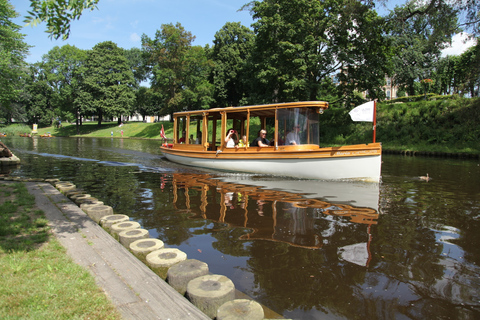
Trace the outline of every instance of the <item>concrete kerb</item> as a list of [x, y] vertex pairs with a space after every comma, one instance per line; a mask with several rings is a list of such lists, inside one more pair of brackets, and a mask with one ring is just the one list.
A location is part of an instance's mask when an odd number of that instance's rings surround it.
[[210, 319], [184, 297], [159, 277], [143, 263], [137, 259], [125, 248], [96, 223], [89, 218], [82, 210], [48, 183], [38, 183], [26, 182], [29, 192], [35, 196], [38, 208], [45, 212], [53, 232], [75, 262], [87, 268], [94, 276], [97, 282], [105, 291], [122, 314], [125, 319]]
[[137, 240], [142, 239], [149, 238], [150, 236], [148, 230], [144, 229], [134, 229], [132, 230], [125, 230], [119, 233], [119, 241], [122, 245], [128, 249], [131, 243]]

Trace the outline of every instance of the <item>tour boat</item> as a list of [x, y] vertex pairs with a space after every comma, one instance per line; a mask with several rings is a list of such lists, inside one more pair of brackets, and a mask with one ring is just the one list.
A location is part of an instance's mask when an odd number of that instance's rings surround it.
[[[331, 147], [320, 145], [320, 117], [328, 107], [328, 103], [320, 101], [282, 103], [178, 112], [173, 114], [174, 126], [172, 143], [164, 143], [160, 149], [168, 160], [185, 165], [214, 169], [292, 177], [304, 179], [339, 180], [357, 180], [379, 182], [381, 170], [381, 143], [360, 144]], [[266, 137], [269, 146], [253, 146], [252, 141], [256, 138], [258, 129], [268, 130]], [[166, 139], [162, 126], [161, 136]], [[234, 143], [227, 141], [232, 135]], [[234, 134], [228, 134], [234, 129]]]

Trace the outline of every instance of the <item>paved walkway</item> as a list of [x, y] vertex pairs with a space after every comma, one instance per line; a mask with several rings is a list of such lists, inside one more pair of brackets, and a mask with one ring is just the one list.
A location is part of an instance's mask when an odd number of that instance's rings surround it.
[[76, 205], [50, 184], [42, 182], [25, 182], [29, 192], [35, 196], [37, 207], [44, 211], [54, 234], [65, 248], [74, 261], [88, 269], [94, 276], [98, 285], [102, 288], [114, 303], [125, 319], [173, 319], [210, 319], [147, 267], [96, 223], [92, 220]]

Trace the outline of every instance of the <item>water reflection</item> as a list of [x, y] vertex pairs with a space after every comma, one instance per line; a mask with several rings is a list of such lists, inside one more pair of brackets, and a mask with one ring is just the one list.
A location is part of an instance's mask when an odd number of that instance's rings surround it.
[[[333, 215], [337, 217], [344, 217], [347, 221], [360, 224], [370, 225], [377, 224], [378, 214], [375, 209], [367, 207], [356, 207], [346, 204], [337, 204], [317, 199], [326, 195], [334, 196], [332, 192], [322, 195], [316, 194], [317, 198], [312, 198], [312, 193], [306, 194], [267, 189], [263, 186], [247, 185], [229, 182], [221, 179], [213, 179], [211, 175], [193, 174], [173, 174], [172, 182], [173, 186], [173, 204], [176, 209], [186, 207], [193, 214], [192, 218], [203, 218], [227, 224], [232, 227], [239, 227], [252, 229], [252, 231], [241, 236], [241, 240], [265, 240], [278, 241], [305, 248], [313, 249], [322, 247], [333, 230], [317, 230], [316, 221], [322, 219], [327, 215]], [[374, 194], [370, 197], [376, 197], [378, 204], [378, 188], [366, 188], [370, 192]], [[349, 187], [354, 186], [353, 184], [344, 184], [344, 190]], [[310, 198], [305, 198], [307, 194]]]

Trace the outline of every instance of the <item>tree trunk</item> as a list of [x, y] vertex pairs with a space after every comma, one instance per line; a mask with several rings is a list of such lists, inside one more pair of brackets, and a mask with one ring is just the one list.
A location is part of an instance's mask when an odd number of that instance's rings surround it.
[[101, 109], [97, 109], [98, 113], [98, 127], [102, 126], [101, 125], [102, 119], [103, 116], [102, 111]]

